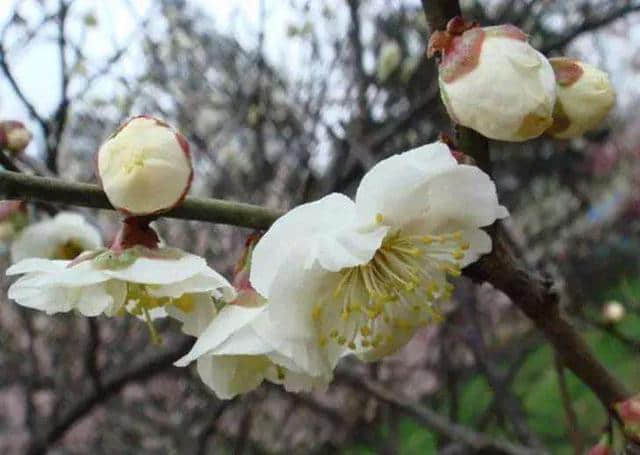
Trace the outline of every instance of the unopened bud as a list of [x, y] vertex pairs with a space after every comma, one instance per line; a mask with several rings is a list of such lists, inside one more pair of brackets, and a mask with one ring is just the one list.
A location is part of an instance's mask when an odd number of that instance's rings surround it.
[[557, 99], [554, 111], [554, 122], [547, 132], [555, 138], [567, 139], [577, 137], [592, 129], [596, 128], [605, 118], [615, 103], [615, 94], [607, 74], [595, 67], [580, 61], [562, 57], [549, 60], [555, 72], [557, 84]]
[[429, 43], [429, 55], [439, 52], [443, 55], [439, 67], [440, 94], [450, 116], [455, 122], [475, 130], [489, 138], [506, 141], [524, 141], [541, 135], [552, 123], [552, 114], [555, 101], [555, 78], [551, 66], [545, 57], [528, 44], [526, 35], [514, 25], [504, 25], [482, 28], [466, 22], [459, 18], [454, 18], [449, 23], [445, 32], [433, 33]]
[[609, 324], [614, 324], [619, 322], [625, 317], [626, 313], [625, 307], [619, 302], [615, 301], [608, 301], [602, 308], [602, 316], [605, 322]]
[[22, 122], [14, 121], [2, 121], [0, 124], [0, 147], [16, 154], [21, 153], [28, 145], [32, 139], [32, 135]]
[[608, 442], [608, 437], [604, 436], [597, 444], [592, 447], [587, 451], [586, 455], [614, 455], [613, 449]]
[[182, 201], [188, 192], [192, 180], [193, 172], [188, 143], [184, 137], [167, 124], [157, 119], [146, 116], [139, 116], [131, 119], [119, 128], [99, 149], [97, 160], [98, 173], [103, 188], [110, 202], [115, 208], [129, 216], [137, 216], [157, 214], [172, 209]]
[[255, 245], [261, 237], [263, 233], [257, 232], [250, 235], [245, 242], [245, 250], [241, 258], [236, 265], [234, 272], [232, 285], [237, 290], [237, 297], [231, 304], [245, 306], [255, 306], [262, 305], [265, 300], [253, 287], [250, 282], [250, 272], [252, 255]]
[[379, 58], [377, 64], [377, 76], [378, 80], [384, 82], [400, 65], [402, 58], [402, 50], [395, 40], [393, 41], [388, 41], [384, 43], [380, 50]]
[[635, 441], [640, 441], [640, 393], [624, 401], [615, 404], [614, 407], [622, 423], [623, 430], [627, 436]]

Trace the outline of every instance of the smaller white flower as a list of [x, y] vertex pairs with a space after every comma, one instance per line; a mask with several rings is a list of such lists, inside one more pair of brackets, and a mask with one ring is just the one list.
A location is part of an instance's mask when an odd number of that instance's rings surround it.
[[290, 358], [281, 352], [265, 338], [258, 333], [258, 328], [266, 315], [264, 311], [268, 304], [264, 304], [253, 307], [247, 307], [237, 304], [228, 304], [211, 321], [209, 325], [199, 334], [198, 339], [189, 353], [176, 362], [176, 366], [185, 366], [197, 359], [197, 371], [203, 382], [213, 390], [220, 399], [228, 399], [256, 388], [265, 380], [278, 384], [282, 384], [287, 391], [298, 392], [326, 388], [332, 376], [329, 369], [323, 374], [312, 376], [307, 374]]
[[575, 138], [600, 125], [615, 103], [615, 94], [607, 73], [589, 64], [568, 58], [560, 57], [549, 60], [555, 72], [557, 83], [557, 100], [554, 111], [554, 124], [546, 131], [553, 137], [564, 139]]
[[146, 116], [139, 116], [131, 119], [119, 128], [99, 149], [97, 160], [99, 177], [106, 195], [113, 206], [128, 215], [138, 216], [159, 213], [173, 208], [183, 200], [190, 187], [193, 175], [188, 143], [182, 135], [160, 120]]
[[310, 363], [303, 360], [302, 365], [297, 364], [296, 360], [304, 359], [304, 345], [282, 346], [273, 335], [268, 319], [268, 302], [254, 290], [249, 281], [249, 273], [253, 248], [259, 236], [253, 235], [247, 239], [246, 250], [235, 270], [233, 284], [237, 292], [235, 300], [224, 308], [216, 315], [215, 311], [201, 313], [197, 323], [188, 323], [179, 309], [171, 309], [173, 316], [184, 322], [183, 332], [199, 337], [191, 351], [181, 359], [176, 362], [176, 366], [185, 366], [197, 359], [197, 370], [202, 380], [222, 399], [228, 399], [238, 394], [245, 393], [259, 386], [264, 380], [283, 385], [286, 390], [297, 392], [326, 388], [332, 377], [331, 369], [316, 369], [313, 374], [308, 374], [303, 367]]
[[25, 228], [14, 241], [11, 246], [11, 256], [14, 263], [27, 258], [40, 258], [69, 260], [74, 258], [84, 251], [95, 249], [102, 246], [102, 238], [97, 228], [87, 222], [84, 217], [76, 213], [68, 212], [61, 212], [52, 218], [32, 224]]
[[176, 317], [184, 323], [187, 332], [195, 332], [200, 316], [207, 313], [207, 306], [214, 307], [213, 298], [227, 301], [235, 298], [235, 291], [227, 280], [208, 266], [203, 258], [172, 248], [149, 249], [141, 247], [134, 247], [118, 253], [108, 250], [87, 252], [73, 262], [60, 260], [25, 259], [7, 269], [7, 275], [24, 275], [9, 288], [8, 297], [21, 305], [45, 311], [49, 314], [76, 310], [87, 317], [102, 314], [113, 316], [127, 312], [145, 318], [155, 336], [151, 321], [153, 312], [163, 307], [169, 315]]

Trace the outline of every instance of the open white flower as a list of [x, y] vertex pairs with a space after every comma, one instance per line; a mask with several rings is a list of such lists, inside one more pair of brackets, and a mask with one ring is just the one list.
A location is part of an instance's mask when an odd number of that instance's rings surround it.
[[258, 333], [261, 320], [265, 315], [264, 310], [269, 306], [264, 304], [254, 307], [247, 307], [237, 304], [229, 304], [220, 311], [200, 334], [191, 351], [177, 362], [176, 366], [186, 366], [197, 358], [197, 370], [203, 382], [213, 390], [219, 398], [228, 399], [238, 394], [245, 393], [258, 387], [265, 379], [277, 384], [281, 384], [289, 391], [297, 392], [326, 387], [331, 378], [331, 371], [327, 369], [324, 375], [312, 376], [304, 373], [293, 360], [282, 353], [265, 338]]
[[73, 259], [84, 251], [94, 249], [102, 246], [102, 238], [97, 228], [87, 222], [84, 217], [76, 213], [68, 212], [61, 212], [52, 218], [32, 224], [25, 228], [13, 242], [11, 248], [11, 256], [14, 263], [27, 258], [40, 258], [68, 260]]
[[155, 309], [177, 307], [180, 311], [187, 331], [195, 331], [199, 318], [203, 311], [202, 306], [213, 305], [211, 298], [230, 300], [234, 298], [235, 292], [226, 279], [208, 266], [203, 258], [175, 249], [167, 248], [149, 249], [141, 247], [134, 247], [117, 254], [107, 249], [86, 253], [74, 262], [60, 260], [26, 259], [10, 267], [7, 271], [7, 275], [25, 274], [9, 288], [8, 297], [23, 306], [41, 310], [50, 314], [75, 310], [86, 316], [96, 316], [103, 313], [110, 316], [128, 312], [146, 318], [152, 329], [150, 312]]
[[[269, 341], [268, 332], [264, 330], [267, 302], [253, 288], [249, 282], [249, 272], [252, 252], [257, 236], [250, 236], [247, 242], [247, 248], [235, 272], [233, 284], [237, 292], [235, 300], [224, 308], [216, 315], [215, 311], [201, 315], [199, 326], [183, 327], [184, 332], [199, 337], [191, 351], [175, 363], [179, 366], [185, 366], [197, 359], [197, 370], [202, 380], [222, 399], [228, 399], [238, 394], [245, 393], [259, 386], [265, 379], [271, 382], [284, 385], [285, 389], [293, 392], [306, 391], [327, 387], [332, 375], [331, 369], [317, 370], [315, 375], [306, 374], [286, 353], [278, 351], [277, 347]], [[172, 307], [173, 316], [182, 320], [181, 310]]]
[[[453, 289], [446, 276], [458, 276], [463, 268], [491, 250], [491, 238], [480, 228], [508, 215], [507, 210], [498, 203], [495, 187], [489, 176], [476, 167], [458, 164], [445, 144], [435, 142], [389, 158], [377, 164], [364, 177], [358, 189], [355, 202], [340, 194], [331, 194], [318, 201], [297, 207], [276, 221], [256, 246], [252, 260], [251, 282], [257, 291], [268, 299], [266, 326], [257, 328], [258, 334], [280, 342], [279, 351], [285, 346], [314, 345], [332, 367], [343, 353], [355, 352], [365, 359], [374, 360], [392, 353], [407, 342], [417, 328], [439, 318], [439, 302], [448, 299]], [[291, 356], [300, 364], [312, 357], [309, 351], [304, 355]]]

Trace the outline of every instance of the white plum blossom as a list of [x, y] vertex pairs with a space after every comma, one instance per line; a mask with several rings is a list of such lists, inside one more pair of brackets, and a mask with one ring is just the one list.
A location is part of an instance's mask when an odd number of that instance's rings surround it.
[[245, 393], [258, 387], [264, 380], [283, 385], [287, 391], [299, 392], [325, 388], [331, 379], [330, 369], [313, 377], [305, 373], [295, 362], [269, 343], [269, 339], [260, 334], [260, 326], [265, 315], [264, 311], [268, 304], [264, 304], [252, 307], [233, 303], [226, 306], [213, 318], [208, 326], [198, 334], [198, 338], [191, 351], [176, 363], [177, 366], [185, 366], [197, 359], [197, 370], [202, 381], [214, 391], [219, 398], [228, 399], [238, 394]]
[[98, 150], [97, 164], [100, 181], [107, 196], [112, 205], [127, 215], [141, 215], [156, 214], [173, 208], [183, 200], [191, 184], [193, 173], [188, 143], [182, 135], [160, 120], [146, 116], [139, 116], [131, 119], [119, 128]]
[[[230, 304], [223, 307], [218, 314], [213, 311], [201, 317], [199, 327], [183, 327], [184, 332], [199, 337], [191, 351], [175, 363], [179, 366], [185, 366], [197, 359], [197, 370], [203, 382], [213, 390], [220, 399], [228, 399], [238, 394], [245, 393], [259, 386], [264, 380], [283, 385], [286, 390], [297, 392], [326, 388], [332, 376], [330, 369], [316, 370], [314, 375], [306, 374], [286, 352], [280, 352], [274, 344], [270, 343], [268, 330], [265, 330], [268, 303], [253, 289], [249, 282], [249, 270], [251, 262], [251, 254], [256, 238], [252, 235], [248, 241], [246, 251], [234, 276], [233, 284], [237, 292], [235, 300]], [[181, 320], [180, 309], [171, 309], [174, 316]]]
[[[74, 310], [86, 316], [96, 316], [103, 314], [114, 316], [128, 312], [146, 319], [154, 335], [150, 312], [162, 307], [170, 314], [182, 321], [186, 332], [195, 332], [201, 316], [207, 312], [206, 307], [215, 305], [212, 299], [231, 300], [235, 297], [235, 291], [227, 280], [208, 266], [203, 258], [177, 249], [169, 248], [150, 249], [142, 247], [133, 247], [117, 253], [110, 250], [98, 250], [85, 253], [74, 261], [40, 259], [36, 258], [26, 259], [10, 267], [6, 275], [24, 275], [9, 287], [8, 297], [23, 306], [44, 311], [49, 314]], [[173, 313], [174, 307], [181, 313]]]
[[269, 301], [263, 319], [267, 322], [256, 329], [259, 336], [267, 337], [281, 353], [291, 346], [305, 346], [306, 350], [288, 354], [308, 373], [321, 366], [317, 355], [332, 369], [343, 354], [355, 353], [365, 360], [374, 360], [393, 353], [407, 342], [418, 328], [441, 318], [441, 303], [449, 298], [453, 288], [446, 277], [458, 276], [463, 268], [491, 250], [491, 239], [481, 228], [509, 215], [507, 210], [498, 203], [495, 186], [489, 176], [476, 167], [458, 164], [445, 143], [432, 143], [378, 162], [364, 177], [357, 191], [355, 202], [341, 194], [331, 194], [318, 201], [296, 207], [275, 222], [254, 248], [250, 280], [255, 289]]
[[482, 28], [466, 23], [459, 17], [450, 21], [445, 32], [435, 32], [429, 42], [429, 53], [442, 52], [442, 60], [439, 66], [440, 94], [450, 116], [455, 122], [475, 130], [489, 138], [506, 141], [524, 141], [541, 135], [552, 123], [552, 115], [556, 96], [554, 71], [546, 58], [528, 44], [526, 35], [515, 26], [505, 25]]
[[615, 94], [607, 73], [593, 66], [583, 62], [563, 57], [549, 59], [555, 72], [557, 84], [557, 99], [554, 111], [554, 123], [547, 131], [551, 136], [562, 139], [575, 138], [600, 125], [615, 103]]
[[87, 250], [92, 250], [102, 246], [102, 238], [98, 229], [86, 221], [82, 215], [71, 212], [61, 212], [51, 218], [30, 225], [20, 232], [19, 236], [14, 240], [11, 246], [11, 255], [13, 263], [28, 258], [40, 258], [70, 260]]

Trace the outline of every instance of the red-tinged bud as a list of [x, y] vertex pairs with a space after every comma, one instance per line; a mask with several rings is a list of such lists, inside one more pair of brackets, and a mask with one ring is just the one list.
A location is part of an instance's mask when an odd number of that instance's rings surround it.
[[184, 137], [163, 121], [147, 116], [139, 116], [131, 119], [116, 130], [99, 149], [97, 159], [98, 175], [103, 188], [112, 205], [127, 216], [139, 216], [154, 215], [170, 210], [182, 202], [190, 188], [193, 172], [188, 143]]
[[526, 34], [516, 27], [509, 24], [483, 28], [455, 17], [449, 23], [446, 31], [433, 33], [429, 43], [428, 56], [440, 52], [442, 57], [439, 64], [439, 81], [441, 97], [449, 115], [455, 122], [473, 129], [490, 138], [507, 141], [524, 141], [541, 135], [553, 123], [552, 114], [555, 101], [555, 77], [551, 66], [545, 57], [528, 44]]
[[640, 393], [624, 401], [615, 404], [614, 407], [622, 423], [624, 432], [626, 436], [637, 442], [640, 441]]
[[588, 450], [587, 455], [614, 455], [614, 453], [613, 448], [612, 448], [605, 442], [601, 441], [592, 447]]
[[11, 200], [6, 200], [4, 201], [0, 201], [0, 223], [9, 220], [15, 213], [25, 214], [27, 210], [25, 201]]
[[21, 153], [28, 145], [32, 139], [32, 135], [22, 122], [15, 121], [2, 121], [0, 124], [0, 148], [4, 149], [16, 154]]
[[615, 93], [607, 74], [595, 67], [580, 61], [562, 57], [549, 59], [554, 70], [557, 84], [557, 101], [553, 112], [554, 123], [547, 131], [551, 136], [562, 139], [568, 139], [577, 137], [588, 131], [596, 128], [600, 125], [614, 105], [615, 101]]
[[241, 258], [236, 265], [234, 270], [233, 281], [232, 283], [237, 292], [237, 297], [231, 304], [245, 306], [255, 306], [264, 304], [264, 299], [253, 287], [250, 282], [250, 275], [251, 261], [253, 249], [263, 234], [262, 232], [253, 232], [247, 239], [245, 243], [245, 249]]

